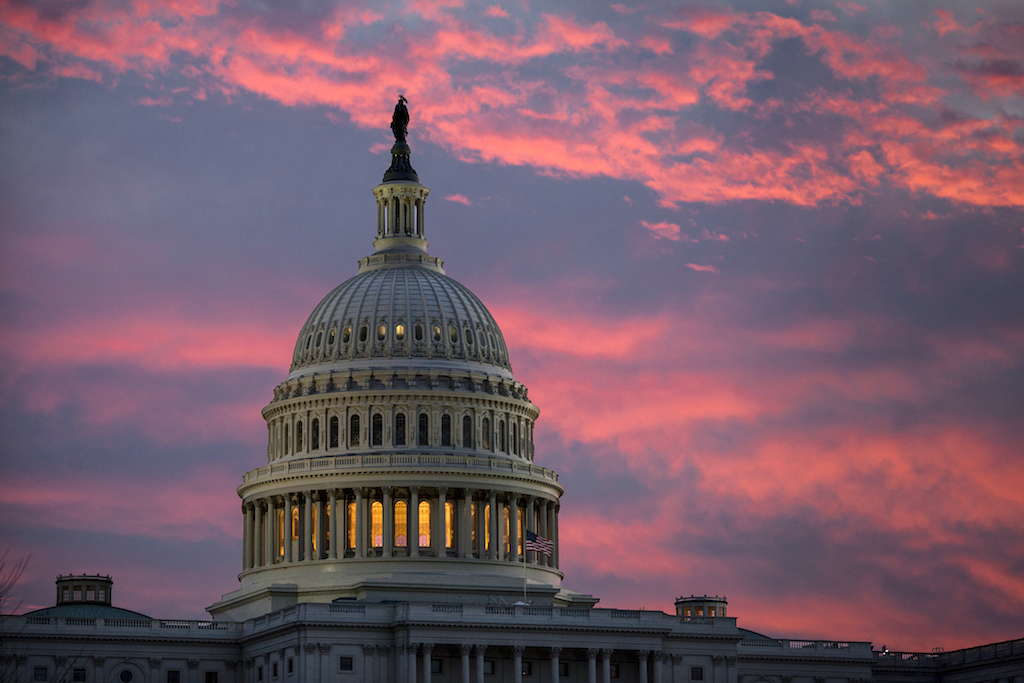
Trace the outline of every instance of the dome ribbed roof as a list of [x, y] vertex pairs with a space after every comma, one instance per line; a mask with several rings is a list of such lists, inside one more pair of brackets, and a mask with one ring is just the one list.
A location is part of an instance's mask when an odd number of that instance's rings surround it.
[[[492, 315], [469, 289], [437, 270], [418, 265], [413, 261], [390, 267], [364, 271], [339, 285], [316, 306], [299, 333], [291, 367], [292, 377], [316, 369], [343, 371], [345, 365], [364, 359], [368, 361], [397, 361], [402, 364], [419, 359], [444, 359], [511, 370], [503, 336]], [[389, 363], [371, 362], [375, 367]]]

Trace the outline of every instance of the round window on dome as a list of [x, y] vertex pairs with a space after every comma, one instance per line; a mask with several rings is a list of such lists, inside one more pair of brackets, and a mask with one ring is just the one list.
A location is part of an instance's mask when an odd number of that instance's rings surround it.
[[472, 346], [473, 344], [473, 338], [471, 330], [467, 327], [465, 330], [465, 337], [467, 345]]
[[387, 330], [387, 326], [383, 323], [378, 325], [377, 332], [377, 340], [382, 341], [386, 338]]
[[328, 345], [333, 345], [335, 341], [336, 335], [336, 330], [332, 327], [329, 332], [328, 339]]
[[405, 334], [405, 326], [400, 323], [395, 325], [395, 338], [399, 341], [403, 341]]
[[366, 342], [368, 337], [368, 326], [364, 325], [360, 327], [359, 336], [359, 342]]
[[435, 324], [432, 329], [433, 341], [437, 342], [441, 342], [441, 330], [440, 326]]
[[321, 345], [322, 339], [322, 331], [317, 333], [316, 341], [314, 346], [318, 347]]
[[351, 340], [352, 329], [351, 326], [346, 326], [343, 331], [342, 339], [345, 344], [349, 343]]
[[313, 337], [312, 333], [310, 333], [307, 338], [306, 350], [308, 351], [310, 349], [312, 342]]
[[414, 328], [414, 335], [415, 341], [419, 342], [423, 341], [423, 328], [421, 324], [416, 324]]
[[451, 325], [449, 328], [449, 333], [450, 341], [453, 345], [458, 343], [458, 331], [455, 325]]

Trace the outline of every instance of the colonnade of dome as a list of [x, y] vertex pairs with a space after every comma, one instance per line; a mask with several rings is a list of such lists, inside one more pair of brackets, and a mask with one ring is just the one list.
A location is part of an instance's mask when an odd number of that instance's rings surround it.
[[282, 564], [376, 558], [458, 558], [527, 564], [558, 569], [558, 551], [549, 556], [533, 551], [524, 552], [525, 529], [558, 542], [558, 500], [509, 490], [385, 485], [347, 488], [311, 489], [281, 494], [247, 498], [242, 507], [245, 518], [243, 541], [243, 571]]

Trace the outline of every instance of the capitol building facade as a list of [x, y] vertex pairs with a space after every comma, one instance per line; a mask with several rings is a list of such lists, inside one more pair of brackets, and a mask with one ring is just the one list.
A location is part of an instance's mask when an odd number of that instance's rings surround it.
[[392, 163], [373, 192], [378, 209], [373, 253], [360, 260], [356, 274], [329, 293], [312, 311], [299, 333], [288, 373], [263, 411], [268, 435], [266, 464], [245, 474], [239, 487], [244, 544], [239, 587], [208, 608], [209, 622], [154, 618], [114, 606], [112, 578], [105, 576], [59, 576], [55, 606], [0, 621], [0, 681], [83, 681], [91, 683], [292, 683], [306, 682], [511, 683], [864, 683], [871, 681], [902, 683], [1024, 683], [1024, 639], [946, 653], [894, 653], [874, 650], [869, 642], [772, 638], [740, 628], [722, 596], [690, 596], [677, 599], [675, 612], [599, 609], [598, 598], [563, 587], [559, 558], [559, 513], [562, 484], [534, 450], [533, 433], [539, 411], [513, 374], [505, 339], [490, 312], [471, 291], [445, 274], [442, 261], [428, 252], [425, 204], [429, 193], [412, 166], [406, 136], [408, 112], [402, 99], [394, 112]]

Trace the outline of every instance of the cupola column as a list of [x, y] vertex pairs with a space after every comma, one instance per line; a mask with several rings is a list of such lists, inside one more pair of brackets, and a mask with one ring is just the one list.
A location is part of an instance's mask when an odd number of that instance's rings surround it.
[[366, 488], [355, 488], [355, 507], [356, 513], [355, 526], [355, 558], [364, 558], [366, 545], [365, 538], [365, 505], [364, 496], [366, 492]]
[[308, 491], [302, 494], [303, 501], [302, 502], [303, 508], [302, 521], [303, 527], [302, 531], [303, 541], [303, 561], [311, 561], [315, 559], [313, 555], [313, 536], [314, 532], [312, 519], [313, 503], [313, 491]]
[[496, 497], [497, 505], [495, 509], [497, 530], [496, 539], [496, 559], [503, 562], [506, 558], [505, 547], [507, 540], [505, 521], [505, 510], [506, 494], [503, 492]]
[[327, 513], [329, 509], [326, 504], [326, 494], [319, 491], [316, 494], [316, 539], [314, 555], [314, 559], [319, 560], [327, 557], [326, 549], [327, 531]]
[[[534, 502], [535, 500], [533, 496], [528, 495], [525, 499], [525, 528], [530, 531], [536, 533], [534, 523]], [[527, 563], [532, 564], [536, 564], [536, 551], [525, 551], [526, 559]], [[525, 542], [524, 544], [524, 551], [525, 549]], [[525, 533], [524, 540], [525, 541]]]
[[385, 486], [383, 489], [383, 535], [382, 543], [383, 549], [383, 557], [389, 558], [393, 556], [393, 552], [395, 532], [393, 495], [393, 487]]
[[338, 555], [337, 553], [338, 545], [341, 541], [338, 535], [338, 527], [337, 523], [338, 519], [337, 504], [337, 489], [332, 488], [329, 492], [329, 500], [328, 519], [329, 523], [328, 536], [328, 559], [337, 559]]
[[284, 558], [283, 559], [285, 563], [291, 563], [293, 559], [292, 555], [293, 521], [293, 512], [292, 514], [293, 503], [292, 496], [285, 494], [284, 517], [284, 536], [283, 540], [284, 552]]
[[446, 557], [447, 533], [446, 496], [447, 489], [444, 486], [437, 489], [437, 504], [435, 514], [436, 523], [434, 526], [433, 541], [435, 557]]
[[519, 495], [512, 492], [509, 496], [509, 561], [519, 563], [519, 556]]
[[463, 490], [463, 496], [462, 515], [459, 527], [460, 535], [460, 557], [465, 558], [471, 558], [473, 553], [472, 542], [472, 520], [473, 490], [468, 488]]
[[252, 565], [252, 537], [254, 524], [253, 513], [253, 507], [251, 503], [242, 503], [243, 519], [243, 571], [250, 569]]
[[493, 489], [489, 491], [489, 497], [488, 501], [489, 507], [488, 519], [489, 533], [489, 542], [487, 550], [487, 560], [497, 560], [498, 523], [497, 506], [497, 492]]
[[262, 499], [254, 502], [254, 529], [252, 543], [252, 567], [262, 567], [265, 563], [264, 557], [265, 551], [264, 507], [265, 503]]
[[419, 487], [409, 487], [410, 499], [409, 509], [407, 515], [409, 529], [408, 534], [409, 557], [419, 557]]
[[272, 565], [278, 562], [277, 550], [279, 546], [277, 516], [277, 505], [278, 497], [272, 496], [267, 499], [268, 506], [267, 515], [267, 536], [268, 542], [265, 551], [264, 564], [268, 565]]

